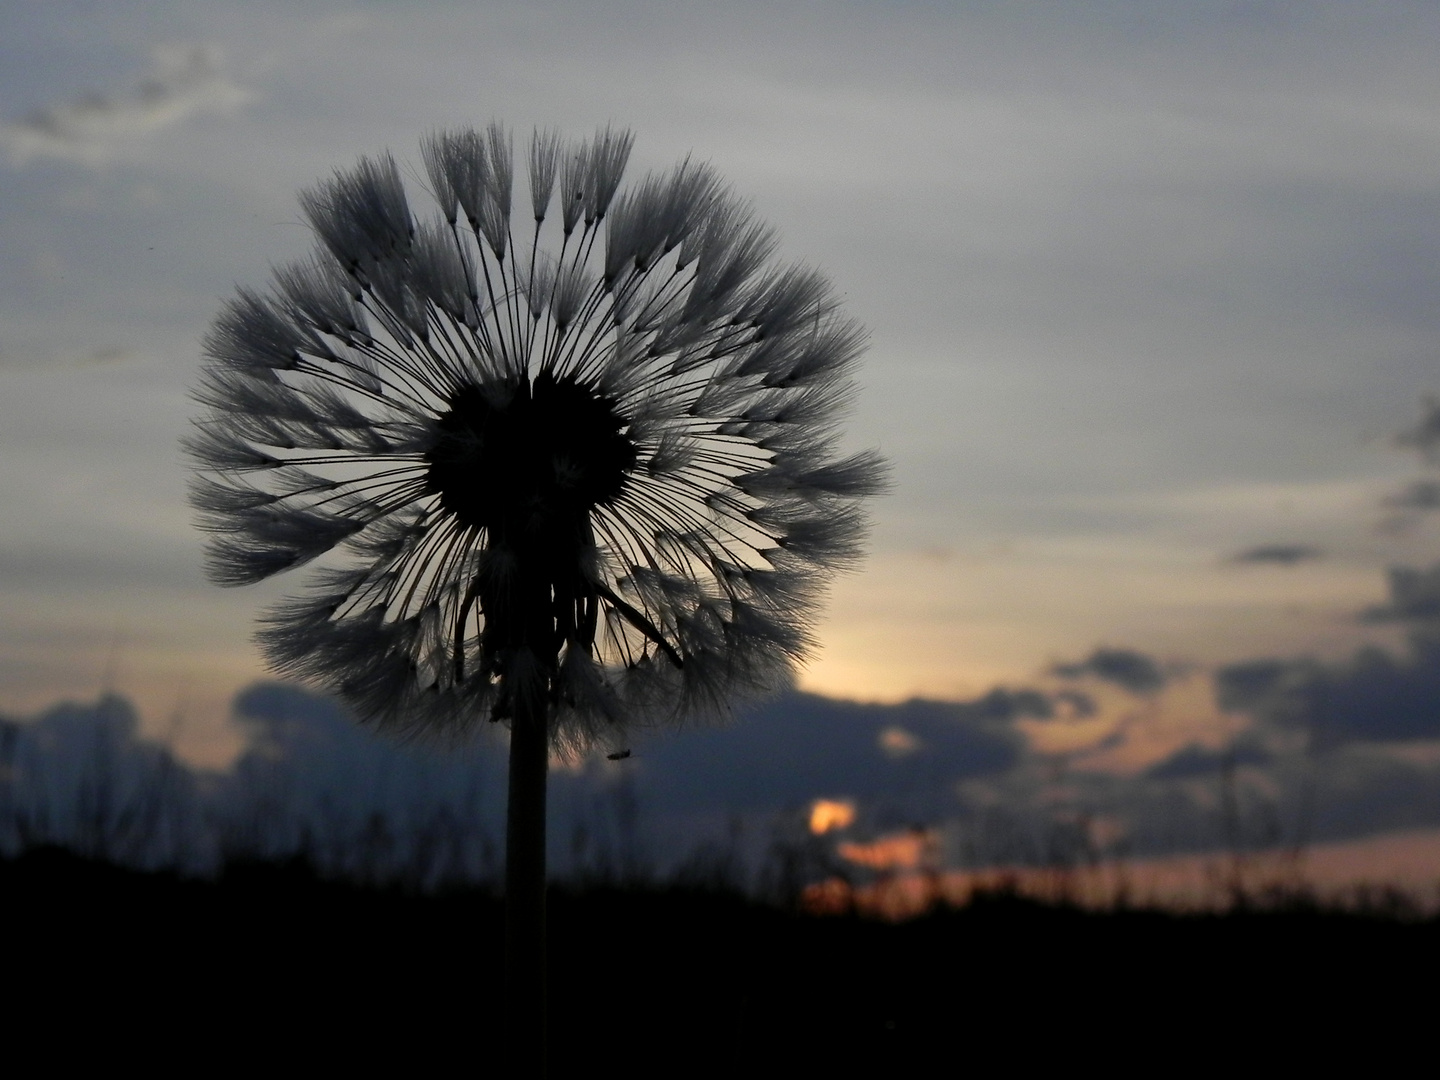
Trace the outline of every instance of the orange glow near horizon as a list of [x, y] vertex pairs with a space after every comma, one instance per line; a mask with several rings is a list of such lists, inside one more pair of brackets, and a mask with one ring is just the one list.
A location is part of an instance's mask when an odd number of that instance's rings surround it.
[[[1389, 889], [1411, 901], [1418, 912], [1435, 912], [1440, 878], [1440, 829], [1425, 829], [1317, 845], [1298, 856], [1288, 848], [1248, 853], [1238, 859], [1225, 854], [1181, 855], [1068, 868], [1012, 867], [937, 871], [893, 859], [882, 868], [856, 858], [851, 861], [888, 871], [869, 883], [855, 884], [836, 876], [807, 886], [801, 895], [803, 909], [816, 915], [856, 913], [893, 922], [915, 917], [941, 906], [964, 906], [978, 893], [1004, 891], [1050, 903], [1064, 903], [1099, 911], [1129, 905], [1179, 911], [1223, 911], [1233, 906], [1237, 897], [1306, 896], [1343, 907], [1373, 902]], [[891, 854], [902, 852], [901, 835], [882, 839]], [[861, 855], [876, 845], [840, 845], [853, 850]]]
[[934, 864], [938, 851], [938, 836], [933, 830], [914, 828], [904, 832], [883, 836], [869, 843], [847, 842], [838, 845], [837, 853], [849, 862], [877, 871], [891, 871], [912, 870]]
[[854, 822], [856, 814], [856, 808], [853, 800], [837, 799], [816, 799], [812, 804], [809, 817], [809, 829], [813, 835], [822, 835], [830, 831], [847, 829]]

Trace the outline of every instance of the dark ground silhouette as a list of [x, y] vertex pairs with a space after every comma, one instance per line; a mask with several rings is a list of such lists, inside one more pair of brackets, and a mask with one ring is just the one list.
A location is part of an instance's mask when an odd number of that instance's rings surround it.
[[[1023, 1072], [1042, 1062], [1102, 1061], [1166, 1069], [1197, 1060], [1311, 1060], [1353, 1049], [1374, 1062], [1428, 1036], [1440, 948], [1440, 921], [1391, 912], [1347, 913], [1303, 907], [1196, 917], [1134, 910], [1096, 914], [999, 895], [901, 924], [793, 914], [722, 889], [554, 888], [551, 898], [551, 1075], [886, 1076], [898, 1068], [926, 1067], [958, 1075], [984, 1059]], [[323, 881], [304, 863], [232, 865], [214, 882], [123, 869], [46, 848], [0, 863], [0, 891], [11, 932], [5, 964], [12, 1034], [21, 1038], [41, 1024], [77, 1033], [48, 1043], [59, 1060], [88, 1049], [116, 1062], [270, 1061], [278, 1068], [299, 1063], [389, 1062], [411, 1076], [464, 1071], [489, 1076], [501, 1025], [501, 904], [483, 889], [424, 895]]]

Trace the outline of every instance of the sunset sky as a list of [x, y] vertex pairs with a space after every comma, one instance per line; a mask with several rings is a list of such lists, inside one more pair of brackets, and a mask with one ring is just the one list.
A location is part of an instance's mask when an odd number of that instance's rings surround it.
[[[783, 254], [824, 268], [872, 337], [848, 440], [891, 459], [895, 490], [877, 503], [869, 562], [836, 585], [802, 689], [854, 701], [970, 700], [1001, 687], [1086, 687], [1099, 711], [1064, 724], [1012, 716], [1032, 755], [1081, 753], [1092, 769], [1130, 776], [1193, 746], [1214, 748], [1266, 721], [1254, 699], [1217, 709], [1216, 670], [1275, 656], [1338, 665], [1367, 641], [1403, 653], [1408, 614], [1387, 573], [1440, 560], [1440, 530], [1425, 509], [1425, 462], [1395, 436], [1420, 424], [1440, 380], [1440, 10], [1431, 3], [1287, 3], [645, 2], [99, 3], [11, 0], [0, 14], [0, 711], [15, 717], [114, 688], [136, 701], [147, 731], [183, 714], [186, 753], [217, 764], [241, 744], [227, 718], [233, 694], [265, 673], [250, 639], [255, 612], [293, 584], [225, 591], [204, 583], [180, 448], [204, 330], [236, 283], [262, 285], [270, 267], [308, 250], [295, 192], [365, 153], [391, 148], [420, 180], [418, 138], [440, 127], [504, 120], [523, 138], [535, 124], [581, 135], [612, 121], [636, 130], [632, 175], [691, 154], [711, 162], [780, 232]], [[1083, 663], [1102, 647], [1151, 659], [1162, 682], [1148, 689]], [[1393, 738], [1418, 762], [1440, 728]], [[1361, 618], [1389, 603], [1394, 619]]]

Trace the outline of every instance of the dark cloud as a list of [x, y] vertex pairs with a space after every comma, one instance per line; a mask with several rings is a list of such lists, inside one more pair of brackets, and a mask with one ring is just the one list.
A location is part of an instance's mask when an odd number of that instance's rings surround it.
[[143, 867], [185, 866], [196, 869], [212, 855], [197, 776], [161, 746], [141, 736], [137, 714], [128, 700], [107, 694], [93, 704], [61, 703], [26, 723], [0, 719], [0, 839], [0, 854], [26, 847], [49, 844], [66, 846], [89, 855]]
[[1323, 557], [1324, 552], [1320, 549], [1309, 545], [1295, 544], [1275, 544], [1258, 546], [1246, 549], [1230, 557], [1227, 562], [1244, 565], [1264, 564], [1289, 566]]
[[428, 885], [447, 879], [492, 877], [498, 866], [497, 847], [485, 823], [498, 820], [504, 804], [504, 754], [443, 753], [394, 744], [358, 727], [331, 701], [292, 687], [261, 683], [240, 694], [234, 712], [250, 744], [230, 770], [217, 773], [190, 767], [141, 733], [133, 705], [112, 694], [93, 704], [64, 703], [24, 722], [0, 720], [0, 854], [39, 844], [56, 844], [129, 865], [178, 868], [193, 873], [210, 873], [223, 859], [309, 857], [323, 872], [375, 880], [401, 879]]
[[1425, 569], [1394, 567], [1388, 571], [1390, 596], [1387, 603], [1369, 608], [1363, 614], [1364, 620], [1372, 622], [1401, 621], [1422, 623], [1440, 619], [1440, 563]]
[[[894, 705], [859, 704], [792, 691], [745, 711], [729, 726], [660, 733], [635, 741], [623, 761], [592, 760], [551, 771], [549, 832], [553, 863], [560, 874], [633, 861], [674, 868], [737, 821], [749, 822], [745, 859], [762, 858], [769, 828], [823, 797], [855, 799], [864, 818], [935, 821], [959, 810], [953, 787], [958, 780], [1002, 774], [1022, 761], [1026, 742], [1013, 726], [1018, 718], [1051, 714], [1052, 701], [1036, 691], [999, 689], [968, 702], [910, 701]], [[422, 746], [398, 746], [353, 724], [336, 703], [292, 686], [269, 683], [248, 688], [236, 699], [235, 714], [249, 736], [250, 747], [225, 780], [226, 813], [232, 818], [254, 817], [256, 793], [287, 791], [288, 820], [270, 824], [263, 838], [266, 855], [284, 853], [321, 826], [336, 838], [335, 872], [352, 872], [371, 820], [393, 821], [389, 867], [417, 857], [405, 835], [456, 818], [478, 824], [449, 842], [461, 849], [454, 862], [467, 877], [496, 872], [504, 819], [506, 747], [498, 736], [455, 755]]]
[[[460, 749], [398, 744], [354, 723], [336, 702], [294, 686], [261, 682], [239, 693], [232, 712], [248, 746], [229, 770], [218, 774], [192, 771], [140, 736], [133, 708], [120, 699], [58, 707], [28, 723], [6, 723], [0, 737], [0, 805], [35, 807], [29, 818], [48, 823], [38, 840], [77, 846], [125, 861], [161, 861], [160, 820], [189, 822], [183, 866], [201, 873], [224, 857], [282, 858], [303, 852], [326, 872], [375, 880], [483, 878], [498, 874], [504, 816], [506, 752], [502, 731]], [[737, 815], [765, 823], [827, 795], [889, 806], [918, 820], [935, 820], [956, 810], [952, 787], [957, 780], [1001, 774], [1021, 761], [1025, 742], [1012, 725], [1017, 718], [1050, 714], [1051, 701], [1034, 691], [1000, 689], [969, 702], [911, 701], [895, 705], [866, 705], [792, 692], [752, 709], [729, 727], [691, 731], [637, 743], [630, 759], [556, 768], [552, 773], [551, 845], [560, 872], [576, 858], [569, 849], [577, 833], [617, 832], [615, 817], [642, 813], [656, 863], [672, 865], [705, 839], [704, 829]], [[100, 841], [90, 836], [98, 790], [117, 822], [138, 820], [136, 808], [149, 802], [165, 769], [182, 781], [191, 803], [159, 806], [152, 832], [126, 839], [119, 824], [106, 826]], [[0, 822], [0, 849], [11, 850], [23, 842], [13, 819]]]
[[[421, 877], [473, 879], [492, 875], [499, 869], [498, 848], [505, 798], [505, 747], [498, 735], [458, 749], [396, 742], [358, 724], [334, 700], [285, 683], [260, 683], [243, 690], [234, 701], [234, 718], [247, 734], [249, 746], [228, 772], [216, 778], [213, 797], [227, 848], [252, 857], [280, 857], [304, 849], [330, 873], [386, 877], [413, 875], [415, 866], [430, 859]], [[431, 858], [425, 848], [443, 847], [443, 857]]]
[[[793, 691], [749, 711], [730, 726], [658, 738], [635, 747], [643, 794], [658, 811], [688, 812], [702, 809], [740, 811], [795, 807], [822, 796], [845, 796], [865, 800], [907, 797], [927, 803], [945, 803], [948, 789], [956, 780], [1002, 773], [1021, 759], [1025, 741], [1013, 728], [1014, 719], [1052, 714], [1051, 701], [1034, 691], [1001, 689], [969, 702], [909, 701], [893, 705], [859, 704]], [[886, 752], [883, 736], [910, 735], [915, 751], [899, 755]]]
[[[1401, 661], [1376, 653], [1342, 666], [1278, 659], [1225, 668], [1216, 684], [1226, 704], [1255, 715], [1261, 726], [1219, 749], [1188, 745], [1134, 777], [1074, 769], [1059, 802], [1013, 726], [1019, 718], [1052, 716], [1080, 707], [1030, 690], [998, 690], [969, 701], [869, 705], [792, 692], [749, 711], [728, 728], [678, 733], [635, 743], [632, 758], [553, 769], [550, 853], [557, 875], [628, 865], [668, 874], [703, 850], [758, 867], [775, 836], [793, 836], [813, 798], [854, 799], [858, 815], [851, 837], [921, 822], [955, 830], [954, 858], [980, 862], [1055, 859], [1056, 836], [1097, 814], [1125, 824], [1125, 849], [1134, 855], [1272, 845], [1288, 838], [1337, 839], [1440, 822], [1440, 770], [1386, 746], [1385, 740], [1440, 736], [1426, 704], [1440, 699], [1439, 649]], [[88, 705], [62, 704], [26, 722], [0, 721], [0, 853], [31, 843], [58, 843], [122, 862], [209, 872], [225, 858], [307, 856], [329, 875], [432, 886], [449, 880], [494, 880], [502, 866], [506, 755], [503, 737], [457, 751], [397, 744], [354, 724], [335, 702], [292, 686], [265, 682], [238, 695], [233, 714], [249, 745], [231, 769], [217, 773], [190, 768], [144, 737], [132, 706], [113, 696]], [[1273, 750], [1265, 725], [1328, 724], [1346, 736], [1311, 753]], [[1205, 792], [1216, 783], [1230, 784], [1224, 807]]]
[[[910, 701], [894, 705], [861, 704], [792, 691], [748, 710], [729, 725], [652, 736], [635, 741], [623, 765], [590, 761], [581, 771], [556, 770], [556, 784], [605, 785], [625, 768], [634, 778], [638, 795], [652, 812], [779, 810], [830, 794], [872, 799], [902, 790], [1002, 772], [1018, 763], [1025, 744], [1012, 722], [1024, 716], [1049, 716], [1053, 705], [1035, 691], [998, 689], [970, 702]], [[250, 748], [236, 767], [240, 771], [263, 769], [282, 761], [292, 779], [331, 805], [374, 802], [374, 791], [398, 792], [420, 783], [430, 792], [474, 786], [482, 775], [492, 794], [503, 792], [505, 747], [498, 737], [454, 755], [424, 746], [398, 746], [353, 723], [337, 703], [293, 686], [265, 682], [245, 690], [236, 698], [235, 715], [249, 735]], [[913, 750], [900, 756], [885, 751], [900, 735]]]
[[1415, 449], [1426, 458], [1433, 461], [1440, 457], [1440, 399], [1427, 398], [1424, 405], [1424, 415], [1416, 425], [1399, 433], [1395, 440], [1398, 446]]
[[[600, 862], [624, 863], [627, 844], [637, 864], [672, 870], [707, 844], [725, 847], [731, 823], [745, 822], [744, 859], [762, 858], [772, 830], [820, 797], [855, 799], [860, 830], [963, 820], [990, 832], [975, 849], [1008, 855], [1026, 850], [1023, 836], [1045, 838], [1066, 813], [1030, 784], [1024, 743], [1014, 729], [1016, 719], [1054, 715], [1056, 700], [1029, 690], [1000, 689], [966, 702], [909, 701], [893, 705], [863, 704], [792, 692], [749, 710], [728, 727], [674, 733], [635, 743], [630, 759], [552, 770], [550, 847], [555, 871], [563, 875]], [[1220, 680], [1233, 703], [1244, 703], [1266, 722], [1278, 696], [1291, 696], [1283, 722], [1329, 724], [1334, 731], [1318, 755], [1268, 749], [1263, 730], [1243, 734], [1227, 747], [1186, 746], [1137, 777], [1075, 774], [1083, 808], [1128, 820], [1135, 854], [1273, 844], [1293, 838], [1340, 839], [1440, 822], [1440, 769], [1386, 755], [1384, 740], [1440, 736], [1440, 720], [1425, 713], [1424, 702], [1440, 700], [1439, 648], [1426, 666], [1376, 655], [1334, 669], [1307, 661], [1261, 661], [1228, 669]], [[217, 821], [242, 822], [266, 798], [284, 797], [288, 815], [266, 817], [274, 845], [297, 844], [307, 829], [316, 855], [332, 873], [403, 876], [422, 866], [437, 880], [451, 873], [480, 879], [500, 872], [506, 750], [501, 739], [457, 753], [394, 744], [354, 725], [333, 702], [292, 686], [260, 684], [239, 695], [235, 711], [253, 742], [233, 771], [214, 782], [209, 811]], [[1227, 768], [1242, 768], [1234, 778], [1232, 822], [1194, 786], [1219, 783]], [[981, 809], [956, 794], [959, 780], [990, 787], [1000, 800]], [[906, 737], [906, 754], [885, 752], [897, 732]], [[427, 846], [449, 849], [444, 862], [426, 861]]]
[[1404, 757], [1374, 743], [1353, 743], [1319, 754], [1279, 753], [1252, 737], [1242, 737], [1228, 747], [1212, 749], [1190, 744], [1135, 778], [1093, 777], [1084, 789], [1084, 803], [1128, 823], [1126, 846], [1131, 852], [1158, 855], [1180, 851], [1215, 852], [1271, 849], [1361, 838], [1392, 830], [1431, 827], [1440, 822], [1440, 767]]
[[1364, 612], [1366, 621], [1396, 621], [1411, 624], [1407, 649], [1399, 655], [1374, 647], [1362, 649], [1346, 662], [1328, 663], [1308, 658], [1259, 658], [1223, 667], [1215, 673], [1216, 702], [1223, 710], [1248, 714], [1266, 723], [1308, 731], [1314, 746], [1325, 749], [1353, 742], [1376, 743], [1440, 738], [1440, 563], [1426, 569], [1392, 568], [1389, 573], [1389, 601]]
[[1398, 657], [1379, 649], [1363, 649], [1347, 663], [1331, 665], [1311, 660], [1255, 660], [1220, 669], [1216, 676], [1217, 700], [1221, 707], [1279, 726], [1306, 730], [1317, 748], [1326, 749], [1353, 742], [1395, 742], [1440, 738], [1440, 640], [1416, 637], [1408, 656]]
[[1057, 664], [1051, 669], [1053, 674], [1068, 679], [1091, 677], [1117, 685], [1133, 693], [1142, 694], [1154, 693], [1165, 685], [1166, 677], [1161, 667], [1153, 658], [1134, 650], [1102, 648], [1094, 651], [1087, 659], [1078, 662]]
[[1193, 742], [1149, 768], [1145, 775], [1152, 780], [1183, 780], [1213, 775], [1227, 768], [1246, 766], [1264, 767], [1273, 763], [1275, 757], [1261, 745], [1248, 742], [1240, 742], [1223, 749], [1211, 749]]
[[1313, 669], [1313, 665], [1307, 662], [1268, 658], [1243, 661], [1222, 668], [1215, 674], [1215, 687], [1217, 703], [1222, 710], [1236, 712], [1250, 711], [1265, 704]]
[[[1440, 768], [1374, 753], [1374, 747], [1358, 746], [1330, 757], [1315, 773], [1313, 794], [1306, 801], [1314, 804], [1308, 832], [1317, 839], [1351, 839], [1384, 831], [1432, 827], [1440, 822]], [[1299, 786], [1292, 781], [1291, 790]]]
[[1428, 511], [1440, 509], [1440, 482], [1430, 481], [1415, 481], [1387, 500], [1386, 505], [1397, 510]]

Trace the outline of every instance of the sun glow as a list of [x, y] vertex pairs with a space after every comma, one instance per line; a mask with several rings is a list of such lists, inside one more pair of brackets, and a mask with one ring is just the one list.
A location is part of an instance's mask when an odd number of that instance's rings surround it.
[[855, 803], [851, 800], [816, 799], [812, 804], [809, 817], [809, 829], [813, 835], [822, 835], [831, 831], [847, 829], [854, 822], [856, 814]]
[[936, 861], [939, 838], [936, 831], [919, 827], [881, 837], [868, 843], [850, 842], [841, 843], [836, 850], [841, 857], [857, 865], [879, 871], [913, 870], [925, 866], [933, 866]]

